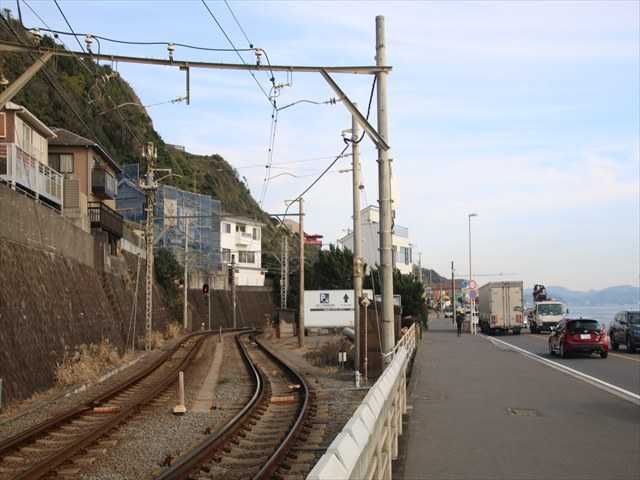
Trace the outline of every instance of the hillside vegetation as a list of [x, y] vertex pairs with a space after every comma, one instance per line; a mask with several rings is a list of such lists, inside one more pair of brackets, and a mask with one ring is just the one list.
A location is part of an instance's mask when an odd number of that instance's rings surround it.
[[[152, 120], [144, 108], [127, 108], [113, 109], [117, 105], [128, 102], [140, 103], [138, 96], [125, 79], [107, 65], [99, 65], [92, 61], [60, 56], [52, 59], [27, 85], [15, 98], [14, 102], [24, 106], [49, 126], [65, 128], [97, 142], [120, 164], [141, 162], [142, 145], [150, 140], [156, 143], [158, 152], [158, 167], [169, 168], [182, 177], [173, 177], [164, 182], [194, 192], [194, 178], [197, 192], [210, 195], [222, 202], [225, 211], [254, 218], [266, 224], [264, 235], [266, 250], [271, 250], [270, 244], [275, 241], [276, 232], [268, 216], [261, 210], [244, 183], [240, 180], [237, 172], [224, 158], [216, 154], [204, 156], [183, 152], [167, 146], [153, 126]], [[9, 18], [5, 9], [0, 29], [0, 40], [60, 48], [51, 37], [45, 36], [40, 40], [25, 30], [17, 20]], [[4, 53], [0, 58], [0, 69], [11, 83], [34, 62], [35, 57], [26, 53]], [[141, 163], [141, 172], [146, 166]]]

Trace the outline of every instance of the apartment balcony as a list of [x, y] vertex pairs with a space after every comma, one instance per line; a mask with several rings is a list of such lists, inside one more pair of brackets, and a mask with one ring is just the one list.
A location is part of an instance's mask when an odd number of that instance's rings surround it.
[[43, 164], [20, 148], [14, 143], [0, 144], [0, 179], [12, 185], [32, 192], [37, 198], [42, 197], [61, 208], [63, 204], [63, 175], [48, 166]]
[[115, 177], [105, 170], [98, 168], [93, 168], [92, 173], [92, 193], [97, 197], [103, 199], [114, 199], [117, 197], [118, 183]]
[[91, 228], [100, 229], [109, 233], [115, 237], [122, 238], [123, 234], [123, 217], [105, 204], [100, 202], [89, 202], [88, 207], [88, 211]]
[[236, 244], [241, 245], [249, 245], [254, 239], [252, 233], [246, 232], [242, 232], [238, 231], [237, 233], [236, 231]]

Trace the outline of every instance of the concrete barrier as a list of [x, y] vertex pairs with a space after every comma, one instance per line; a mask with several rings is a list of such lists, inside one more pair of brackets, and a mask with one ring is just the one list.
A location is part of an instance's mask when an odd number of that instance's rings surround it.
[[340, 480], [351, 479], [356, 480], [391, 479], [392, 461], [398, 457], [398, 438], [402, 433], [402, 415], [406, 413], [406, 385], [407, 369], [416, 347], [416, 327], [414, 324], [401, 339], [392, 353], [393, 360], [369, 391], [352, 417], [330, 445], [325, 454], [321, 457], [307, 477], [307, 480]]

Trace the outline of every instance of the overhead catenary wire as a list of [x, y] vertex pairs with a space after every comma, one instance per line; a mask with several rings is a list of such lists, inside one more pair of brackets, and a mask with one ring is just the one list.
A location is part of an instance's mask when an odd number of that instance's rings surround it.
[[253, 48], [253, 44], [248, 37], [248, 36], [246, 32], [239, 21], [239, 20], [235, 14], [228, 1], [224, 0], [224, 2], [226, 5], [233, 18], [243, 35], [249, 46], [249, 48]]
[[[200, 0], [206, 9], [233, 49], [243, 64], [248, 65], [244, 58], [239, 51], [210, 8], [207, 4], [205, 0]], [[250, 75], [251, 75], [261, 91], [270, 104], [275, 108], [275, 100], [273, 100], [259, 81], [253, 71], [249, 70]], [[272, 84], [276, 80], [272, 78]]]

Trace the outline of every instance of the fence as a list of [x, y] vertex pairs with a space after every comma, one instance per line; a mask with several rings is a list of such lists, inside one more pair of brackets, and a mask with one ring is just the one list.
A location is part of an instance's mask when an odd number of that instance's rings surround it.
[[393, 360], [369, 391], [355, 413], [335, 439], [308, 475], [306, 480], [333, 480], [342, 479], [364, 480], [392, 479], [392, 460], [398, 457], [398, 438], [402, 433], [402, 416], [407, 410], [406, 391], [407, 369], [416, 347], [416, 327], [414, 323], [400, 340], [394, 349]]

